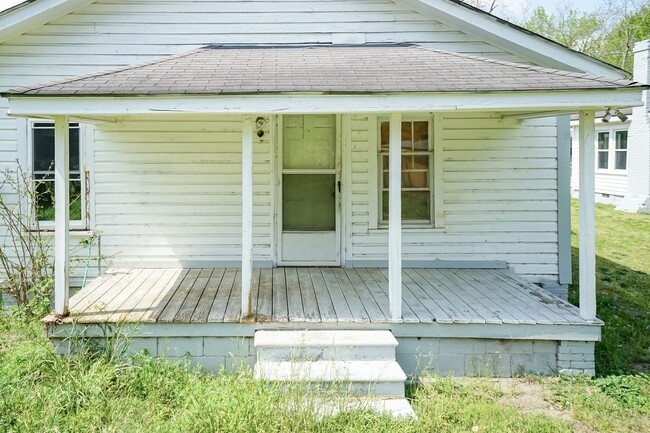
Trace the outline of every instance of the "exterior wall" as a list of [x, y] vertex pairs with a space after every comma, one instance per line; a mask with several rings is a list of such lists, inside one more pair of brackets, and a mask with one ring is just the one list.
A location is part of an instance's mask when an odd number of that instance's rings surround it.
[[[241, 224], [241, 120], [237, 117], [179, 117], [173, 118], [127, 120], [95, 126], [95, 228], [101, 232], [103, 253], [112, 256], [117, 266], [207, 266], [240, 260]], [[506, 261], [517, 272], [538, 281], [557, 281], [558, 267], [557, 194], [557, 158], [554, 120], [504, 124], [485, 115], [468, 116], [446, 115], [441, 129], [444, 140], [443, 155], [443, 172], [438, 174], [443, 177], [445, 228], [405, 229], [403, 243], [405, 260]], [[378, 180], [374, 175], [377, 162], [376, 117], [355, 114], [343, 121], [344, 197], [343, 221], [347, 240], [346, 265], [358, 261], [387, 260], [387, 229], [370, 229], [377, 216], [369, 204], [377, 201]], [[268, 122], [268, 131], [262, 139], [254, 138], [254, 259], [260, 264], [274, 261], [274, 204], [275, 187], [273, 122]]]
[[[593, 376], [595, 372], [594, 343], [575, 341], [509, 340], [414, 337], [398, 337], [399, 344], [396, 349], [396, 360], [408, 376], [417, 377], [428, 374], [462, 376], [511, 377], [527, 374], [559, 374]], [[192, 367], [199, 365], [207, 371], [218, 372], [223, 368], [228, 371], [244, 368], [253, 368], [258, 356], [251, 337], [137, 337], [129, 340], [127, 353], [138, 353], [144, 351], [153, 356], [162, 356], [171, 360], [188, 361]], [[83, 340], [67, 339], [51, 339], [57, 351], [63, 354], [69, 354]], [[92, 343], [102, 345], [106, 341], [97, 337]], [[123, 342], [117, 341], [118, 350]]]
[[[228, 43], [328, 43], [413, 42], [436, 48], [516, 61], [517, 57], [484, 41], [415, 12], [407, 6], [387, 0], [319, 1], [248, 2], [212, 1], [189, 2], [185, 1], [117, 0], [94, 2], [86, 7], [26, 33], [0, 45], [0, 90], [109, 69], [178, 53], [209, 44]], [[98, 210], [104, 213], [91, 221], [91, 227], [107, 232], [107, 254], [127, 253], [153, 262], [174, 252], [184, 259], [195, 254], [187, 254], [189, 246], [196, 247], [196, 255], [212, 259], [232, 254], [237, 247], [232, 224], [237, 215], [224, 215], [229, 221], [218, 229], [208, 229], [207, 234], [218, 236], [211, 241], [201, 235], [201, 224], [214, 215], [205, 206], [187, 219], [173, 213], [183, 201], [196, 200], [201, 193], [218, 194], [208, 186], [197, 186], [194, 180], [177, 172], [171, 177], [158, 172], [158, 178], [179, 179], [194, 188], [190, 197], [178, 191], [169, 192], [176, 202], [160, 198], [164, 191], [141, 185], [140, 191], [146, 193], [147, 215], [139, 214], [134, 221], [125, 221], [126, 215], [136, 207], [138, 201], [133, 194], [139, 190], [131, 185], [126, 188], [123, 203], [110, 194], [97, 203]], [[26, 167], [26, 121], [6, 116], [7, 100], [0, 98], [0, 169], [15, 169], [17, 159]], [[260, 213], [264, 192], [257, 194], [255, 239], [257, 255], [267, 257], [270, 249], [268, 223]], [[119, 159], [125, 166], [119, 173], [139, 178], [128, 169], [170, 165], [159, 152], [151, 165], [135, 162], [133, 152]], [[106, 172], [107, 162], [98, 167], [99, 181], [108, 180], [120, 188], [125, 183]], [[173, 222], [165, 221], [160, 228], [152, 227], [161, 218], [154, 209], [155, 200]], [[232, 169], [239, 158], [224, 150], [222, 155]], [[231, 189], [221, 197], [230, 203], [237, 199]], [[234, 135], [225, 139], [232, 152], [237, 139]], [[159, 149], [179, 149], [168, 142], [160, 143]], [[112, 137], [99, 135], [100, 145]], [[187, 148], [200, 149], [202, 144], [194, 143]], [[215, 180], [214, 188], [220, 188], [222, 180]], [[13, 200], [4, 189], [4, 200]], [[164, 128], [164, 121], [150, 129]], [[124, 210], [113, 214], [119, 203]], [[97, 156], [101, 158], [106, 150], [99, 149]], [[224, 242], [217, 247], [214, 243], [216, 239]], [[133, 140], [142, 140], [143, 132]], [[145, 242], [142, 246], [133, 244], [137, 241]], [[173, 236], [177, 241], [166, 244]], [[80, 258], [85, 256], [85, 251], [79, 251]], [[186, 163], [193, 157], [185, 155]], [[83, 273], [79, 265], [77, 275]], [[93, 263], [90, 276], [96, 267]], [[137, 225], [146, 220], [146, 225]]]
[[[508, 262], [516, 272], [537, 281], [558, 280], [557, 128], [555, 118], [523, 121], [502, 121], [491, 114], [444, 114], [442, 121], [442, 154], [433, 157], [443, 159], [443, 171], [433, 176], [442, 176], [444, 228], [410, 229], [405, 226], [402, 237], [404, 258], [420, 260], [454, 260], [467, 261], [498, 260]], [[377, 196], [377, 120], [375, 116], [355, 115], [350, 119], [349, 144], [351, 165], [346, 183], [351, 208], [347, 212], [350, 233], [347, 260], [385, 260], [387, 256], [387, 228], [372, 228], [377, 219], [377, 202], [372, 199]]]
[[[95, 132], [95, 226], [101, 233], [105, 254], [115, 255], [115, 264], [137, 264], [156, 267], [201, 266], [227, 261], [232, 265], [241, 258], [241, 117], [190, 117], [144, 119], [97, 126]], [[272, 256], [272, 155], [271, 133], [261, 139], [255, 137], [253, 169], [254, 173], [254, 259], [270, 261]]]
[[[257, 2], [253, 11], [250, 3], [225, 1], [117, 1], [100, 1], [0, 45], [0, 89], [9, 88], [145, 61], [212, 43], [320, 43], [411, 42], [443, 49], [514, 61], [518, 58], [484, 41], [422, 16], [399, 3], [377, 0]], [[103, 254], [115, 257], [115, 261], [162, 266], [198, 264], [240, 259], [239, 174], [241, 134], [237, 120], [188, 117], [181, 119], [122, 121], [96, 126], [92, 191], [95, 214], [90, 228], [102, 233]], [[556, 127], [553, 120], [503, 122], [487, 115], [445, 115], [443, 171], [445, 230], [404, 231], [404, 252], [409, 258], [471, 261], [502, 260], [511, 264], [516, 272], [539, 281], [557, 281], [558, 268]], [[347, 238], [346, 260], [385, 260], [387, 231], [371, 228], [369, 198], [376, 183], [373, 178], [375, 118], [362, 115], [350, 117], [343, 132], [348, 139], [348, 204], [344, 214]], [[273, 259], [272, 200], [270, 143], [255, 143], [254, 259], [267, 263]], [[24, 122], [5, 116], [6, 100], [0, 100], [0, 167], [15, 167], [15, 159], [24, 159], [24, 147], [17, 138], [24, 133]]]

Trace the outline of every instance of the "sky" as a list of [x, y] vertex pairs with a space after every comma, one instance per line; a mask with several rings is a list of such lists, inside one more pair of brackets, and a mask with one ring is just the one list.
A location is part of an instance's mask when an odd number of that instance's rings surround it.
[[524, 18], [528, 12], [539, 6], [544, 6], [549, 11], [554, 11], [559, 4], [568, 3], [571, 7], [585, 12], [589, 12], [594, 10], [599, 2], [592, 0], [496, 0], [499, 7], [497, 11], [497, 15], [501, 15], [505, 17], [520, 20]]
[[[542, 6], [552, 10], [560, 2], [566, 0], [498, 0], [501, 10], [500, 15], [522, 19], [524, 15], [527, 7], [533, 7]], [[597, 3], [593, 0], [568, 0], [568, 2], [573, 7], [585, 11], [590, 11], [594, 9]], [[0, 0], [0, 10], [3, 10], [23, 1], [24, 0]]]

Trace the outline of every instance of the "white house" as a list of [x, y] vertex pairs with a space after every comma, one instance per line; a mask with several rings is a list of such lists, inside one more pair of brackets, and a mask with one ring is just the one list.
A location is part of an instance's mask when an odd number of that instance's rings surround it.
[[[606, 111], [596, 114], [596, 139], [594, 145], [596, 149], [596, 189], [596, 199], [600, 202], [617, 204], [617, 209], [633, 212], [650, 212], [650, 123], [648, 119], [650, 108], [646, 92], [644, 92], [644, 105], [618, 111], [624, 115], [618, 117], [615, 110], [609, 110], [610, 116], [603, 121]], [[641, 82], [650, 82], [650, 39], [637, 43], [634, 50], [635, 56], [634, 80]], [[578, 121], [575, 116], [572, 122], [573, 136], [572, 153], [573, 157], [571, 190], [579, 191], [579, 164]]]
[[[306, 363], [325, 370], [340, 361], [369, 382], [394, 381], [400, 386], [405, 373], [510, 375], [528, 371], [594, 374], [593, 348], [603, 323], [596, 318], [594, 219], [594, 113], [607, 107], [618, 109], [642, 105], [642, 84], [623, 80], [624, 72], [460, 3], [446, 0], [255, 1], [37, 0], [0, 14], [1, 162], [11, 168], [19, 158], [38, 181], [51, 182], [46, 168], [55, 160], [56, 226], [56, 314], [46, 319], [51, 340], [64, 349], [69, 333], [81, 329], [90, 337], [107, 333], [105, 323], [119, 323], [136, 334], [132, 346], [170, 357], [188, 355], [209, 370], [243, 360], [281, 379], [292, 345], [312, 345], [321, 358]], [[570, 116], [580, 113], [581, 205], [580, 308], [561, 300], [570, 281]], [[114, 257], [110, 268], [69, 300], [68, 246], [81, 231], [101, 234], [103, 253]], [[353, 359], [322, 359], [317, 345], [355, 346], [354, 340], [375, 347], [370, 352], [343, 351]], [[46, 200], [40, 218], [52, 217]], [[385, 366], [391, 373], [383, 376], [373, 365]], [[75, 193], [82, 206], [68, 206]]]

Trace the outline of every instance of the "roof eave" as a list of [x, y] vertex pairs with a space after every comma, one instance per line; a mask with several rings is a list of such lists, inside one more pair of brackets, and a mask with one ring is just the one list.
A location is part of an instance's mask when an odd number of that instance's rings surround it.
[[26, 32], [59, 18], [77, 9], [93, 2], [95, 0], [28, 0], [4, 11], [0, 12], [0, 43], [3, 43]]
[[18, 117], [91, 116], [119, 116], [135, 114], [192, 113], [237, 114], [278, 114], [359, 113], [474, 111], [509, 112], [544, 111], [576, 112], [580, 110], [599, 110], [605, 107], [630, 107], [643, 105], [641, 94], [644, 86], [616, 89], [568, 91], [492, 92], [403, 93], [393, 94], [254, 94], [210, 95], [102, 96], [52, 96], [3, 94], [10, 101], [8, 114]]

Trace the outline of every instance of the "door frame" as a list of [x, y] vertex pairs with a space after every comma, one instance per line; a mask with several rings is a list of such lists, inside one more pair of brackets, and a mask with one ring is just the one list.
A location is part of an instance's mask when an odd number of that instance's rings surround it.
[[335, 197], [335, 205], [336, 215], [335, 220], [336, 242], [336, 260], [329, 262], [301, 262], [282, 260], [282, 196], [283, 130], [283, 115], [276, 115], [274, 124], [275, 132], [275, 137], [273, 149], [273, 171], [275, 181], [273, 186], [274, 226], [275, 242], [273, 254], [275, 266], [341, 266], [344, 258], [344, 242], [342, 241], [343, 225], [342, 199], [343, 195], [342, 190], [344, 183], [342, 177], [343, 172], [342, 167], [342, 116], [335, 113], [335, 134], [336, 156], [335, 168], [336, 172]]

